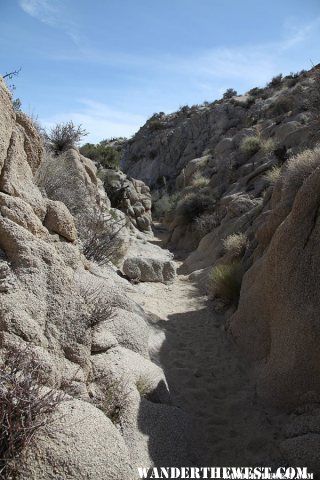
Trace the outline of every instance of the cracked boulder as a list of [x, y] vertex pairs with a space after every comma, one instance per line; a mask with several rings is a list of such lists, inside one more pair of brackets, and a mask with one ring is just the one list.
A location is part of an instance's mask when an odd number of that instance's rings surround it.
[[144, 282], [159, 282], [168, 283], [173, 281], [175, 277], [176, 273], [175, 264], [171, 261], [154, 258], [130, 257], [125, 260], [122, 268], [125, 275], [130, 279], [139, 281]]
[[117, 208], [125, 213], [129, 219], [132, 225], [142, 231], [150, 231], [152, 222], [151, 213], [151, 196], [149, 187], [145, 185], [143, 181], [127, 177], [123, 172], [109, 169], [104, 171], [104, 186], [109, 197], [113, 208]]

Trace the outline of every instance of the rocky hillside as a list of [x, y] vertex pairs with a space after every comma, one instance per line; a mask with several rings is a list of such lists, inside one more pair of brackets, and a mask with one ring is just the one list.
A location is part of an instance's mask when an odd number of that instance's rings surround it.
[[178, 112], [167, 115], [163, 113], [154, 114], [123, 149], [121, 164], [125, 172], [143, 180], [152, 187], [158, 187], [165, 181], [170, 183], [178, 176], [191, 160], [208, 155], [212, 169], [224, 167], [240, 168], [244, 163], [243, 159], [236, 158], [234, 152], [243, 136], [251, 135], [258, 128], [263, 136], [277, 139], [280, 146], [284, 145], [288, 149], [294, 148], [302, 142], [309, 146], [309, 139], [306, 133], [306, 128], [310, 114], [307, 103], [313, 71], [292, 75], [284, 78], [275, 77], [266, 88], [255, 88], [241, 96], [224, 94], [226, 98], [210, 103], [188, 107], [182, 107]]
[[[14, 111], [10, 96], [2, 80], [0, 80], [0, 275], [1, 329], [0, 409], [2, 418], [0, 478], [39, 479], [132, 479], [137, 477], [136, 466], [167, 465], [189, 462], [184, 439], [185, 417], [181, 411], [170, 405], [170, 397], [163, 371], [150, 360], [149, 349], [150, 326], [148, 316], [139, 305], [129, 299], [130, 283], [120, 277], [111, 261], [120, 265], [126, 257], [136, 269], [142, 256], [152, 274], [152, 261], [163, 267], [171, 259], [157, 247], [146, 243], [142, 233], [135, 228], [124, 213], [111, 207], [101, 181], [97, 178], [95, 165], [72, 148], [57, 157], [44, 152], [38, 132], [24, 114]], [[136, 182], [136, 201], [143, 186], [142, 182]], [[149, 438], [153, 438], [156, 454], [150, 449]], [[117, 235], [110, 248], [115, 230]], [[149, 191], [145, 188], [144, 199]]]
[[228, 309], [230, 332], [236, 341], [254, 362], [259, 393], [270, 405], [289, 407], [320, 400], [318, 349], [318, 316], [319, 312], [317, 286], [319, 277], [317, 265], [319, 256], [317, 249], [318, 228], [320, 152], [316, 145], [319, 141], [319, 93], [319, 66], [309, 71], [283, 78], [277, 76], [263, 89], [256, 88], [242, 96], [232, 95], [211, 104], [180, 109], [178, 113], [154, 115], [129, 142], [123, 153], [122, 164], [125, 171], [149, 183], [159, 207], [158, 213], [168, 225], [170, 233], [168, 243], [173, 249], [186, 252], [187, 256], [180, 270], [198, 283], [215, 301], [215, 308]]

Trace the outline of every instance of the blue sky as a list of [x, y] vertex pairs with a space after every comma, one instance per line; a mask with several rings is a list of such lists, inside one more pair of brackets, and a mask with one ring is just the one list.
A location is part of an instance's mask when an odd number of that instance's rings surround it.
[[320, 61], [320, 0], [34, 0], [0, 0], [0, 74], [22, 66], [21, 74], [15, 79], [16, 95], [22, 99], [24, 112], [36, 115], [45, 126], [72, 119], [76, 123], [80, 123], [90, 132], [89, 141], [95, 142], [114, 136], [130, 136], [156, 111], [171, 112], [186, 104], [190, 105], [219, 98], [227, 88], [234, 87], [240, 94], [255, 86], [263, 86], [274, 75], [309, 68]]

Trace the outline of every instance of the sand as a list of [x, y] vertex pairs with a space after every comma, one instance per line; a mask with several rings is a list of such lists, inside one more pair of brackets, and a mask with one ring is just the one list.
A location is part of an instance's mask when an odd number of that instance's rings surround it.
[[178, 275], [173, 284], [149, 283], [138, 284], [130, 294], [153, 318], [154, 334], [151, 339], [151, 349], [153, 360], [161, 365], [166, 376], [174, 404], [186, 411], [194, 420], [193, 432], [190, 432], [190, 454], [196, 464], [204, 466], [250, 466], [277, 466], [285, 464], [279, 453], [278, 446], [281, 439], [281, 428], [285, 420], [284, 415], [263, 406], [257, 399], [252, 372], [225, 329], [223, 317], [215, 314], [212, 304], [186, 276]]

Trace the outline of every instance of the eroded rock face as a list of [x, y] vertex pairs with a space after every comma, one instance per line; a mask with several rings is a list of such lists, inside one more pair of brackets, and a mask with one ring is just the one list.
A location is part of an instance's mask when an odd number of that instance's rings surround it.
[[149, 185], [155, 186], [164, 177], [168, 182], [173, 182], [190, 160], [200, 157], [206, 148], [212, 148], [217, 140], [223, 133], [239, 123], [244, 116], [243, 109], [229, 105], [218, 105], [212, 109], [208, 107], [198, 108], [192, 108], [187, 112], [182, 111], [177, 114], [167, 115], [159, 115], [155, 118], [150, 119], [140, 130], [124, 151], [121, 165], [124, 171], [131, 176], [141, 179]]
[[61, 403], [52, 417], [45, 434], [41, 433], [37, 435], [34, 448], [27, 451], [22, 460], [17, 478], [23, 480], [34, 478], [41, 480], [47, 480], [56, 478], [71, 479], [79, 479], [86, 478], [90, 479], [105, 478], [115, 480], [126, 479], [130, 480], [136, 478], [131, 466], [127, 448], [121, 435], [104, 413], [88, 403], [77, 400], [67, 400]]
[[320, 229], [318, 218], [318, 211], [320, 203], [320, 156], [318, 151], [312, 156], [316, 162], [309, 164], [309, 172], [305, 169], [301, 179], [295, 172], [295, 184], [292, 176], [290, 182], [281, 181], [274, 193], [273, 208], [258, 232], [263, 246], [257, 249], [261, 255], [245, 275], [241, 291], [239, 308], [232, 318], [231, 331], [239, 345], [246, 351], [252, 359], [262, 363], [258, 383], [259, 395], [276, 405], [289, 406], [303, 403], [309, 398], [318, 399], [320, 395], [318, 346], [319, 340], [319, 323], [318, 314], [320, 306], [317, 288], [319, 267], [318, 240]]
[[112, 206], [124, 212], [127, 216], [132, 224], [140, 230], [146, 232], [151, 231], [152, 218], [151, 215], [151, 197], [149, 187], [140, 180], [136, 180], [128, 177], [120, 171], [108, 169], [104, 171], [104, 186], [111, 201]]
[[[136, 465], [152, 466], [154, 460], [148, 448], [147, 436], [137, 434], [141, 400], [137, 385], [142, 377], [153, 403], [152, 394], [159, 384], [164, 385], [158, 398], [158, 414], [151, 407], [144, 420], [151, 425], [163, 422], [163, 411], [170, 423], [170, 415], [177, 420], [177, 412], [161, 402], [168, 402], [169, 395], [162, 370], [150, 361], [148, 350], [149, 328], [144, 311], [127, 296], [126, 289], [131, 287], [108, 265], [101, 267], [85, 258], [79, 249], [77, 233], [82, 225], [81, 219], [93, 220], [92, 214], [110, 208], [110, 202], [95, 174], [95, 166], [73, 149], [56, 158], [43, 159], [41, 139], [27, 117], [15, 114], [7, 91], [1, 81], [0, 88], [0, 306], [0, 354], [11, 348], [24, 350], [27, 344], [41, 367], [41, 381], [45, 387], [66, 390], [72, 399], [61, 403], [54, 415], [54, 421], [32, 441], [19, 458], [17, 478], [31, 478], [48, 479], [58, 478], [95, 480], [100, 477], [118, 480], [135, 478]], [[115, 391], [121, 401], [121, 410], [117, 409], [117, 421], [121, 423], [121, 431], [97, 407], [115, 401]], [[135, 409], [126, 399], [135, 396]]]

